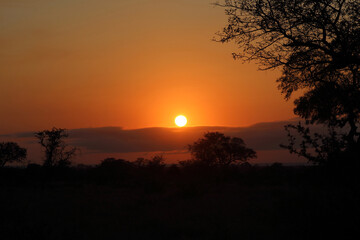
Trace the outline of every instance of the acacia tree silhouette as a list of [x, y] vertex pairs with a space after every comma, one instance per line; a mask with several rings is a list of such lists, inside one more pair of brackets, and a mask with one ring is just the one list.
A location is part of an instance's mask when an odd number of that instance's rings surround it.
[[192, 144], [188, 145], [188, 148], [195, 160], [204, 163], [209, 166], [227, 166], [231, 164], [245, 162], [252, 158], [256, 158], [256, 152], [249, 148], [247, 148], [244, 142], [241, 138], [231, 137], [224, 136], [224, 134], [217, 132], [209, 132], [204, 134], [204, 138], [201, 138]]
[[13, 142], [1, 142], [0, 145], [0, 167], [4, 167], [6, 163], [11, 162], [20, 162], [26, 159], [27, 154], [27, 150], [25, 148], [21, 148], [17, 143]]
[[68, 134], [65, 129], [53, 127], [52, 130], [46, 130], [40, 131], [35, 133], [35, 137], [38, 138], [40, 144], [45, 150], [45, 155], [44, 166], [49, 167], [65, 167], [71, 165], [71, 158], [75, 156], [78, 149], [74, 147], [70, 147], [66, 144], [64, 139], [68, 137]]
[[[239, 53], [233, 53], [233, 57], [249, 61], [254, 60], [258, 61], [262, 70], [282, 68], [282, 76], [277, 80], [279, 88], [288, 101], [294, 92], [302, 90], [304, 95], [294, 101], [295, 107], [294, 112], [306, 120], [306, 124], [320, 123], [326, 125], [329, 129], [330, 135], [309, 135], [309, 127], [291, 125], [286, 127], [289, 134], [290, 144], [286, 146], [291, 152], [303, 156], [316, 163], [324, 163], [336, 158], [330, 157], [331, 153], [325, 155], [320, 152], [326, 150], [325, 144], [338, 140], [337, 159], [342, 158], [355, 160], [359, 158], [360, 144], [359, 132], [360, 106], [360, 2], [355, 0], [226, 0], [215, 5], [226, 8], [225, 12], [228, 17], [228, 23], [224, 29], [217, 34], [216, 41], [223, 42], [234, 41], [243, 51]], [[295, 139], [289, 130], [296, 129], [304, 138], [300, 149], [296, 148]], [[323, 149], [313, 155], [308, 149], [322, 144]]]

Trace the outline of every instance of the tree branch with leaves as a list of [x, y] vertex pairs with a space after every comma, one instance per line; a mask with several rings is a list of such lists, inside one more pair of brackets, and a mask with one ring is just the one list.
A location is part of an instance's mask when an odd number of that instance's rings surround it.
[[278, 68], [282, 69], [282, 74], [277, 80], [278, 86], [288, 101], [293, 93], [300, 90], [304, 93], [301, 97], [295, 100], [295, 113], [306, 120], [310, 124], [324, 124], [330, 128], [337, 128], [342, 129], [341, 138], [345, 139], [345, 152], [352, 152], [355, 157], [359, 156], [360, 142], [359, 124], [360, 118], [360, 2], [356, 0], [226, 0], [215, 4], [225, 8], [225, 13], [228, 17], [228, 22], [222, 31], [218, 32], [215, 40], [223, 43], [231, 41], [236, 43], [239, 47], [239, 52], [233, 53], [234, 57], [249, 61], [257, 61], [260, 65], [260, 69], [264, 70]]
[[13, 142], [1, 142], [0, 145], [0, 168], [4, 167], [6, 163], [20, 162], [24, 161], [26, 159], [27, 155], [27, 150], [24, 148], [20, 147], [17, 143]]
[[55, 128], [55, 127], [50, 130], [46, 130], [40, 131], [35, 133], [35, 137], [37, 138], [39, 143], [43, 148], [45, 153], [44, 166], [49, 167], [65, 167], [71, 165], [71, 160], [76, 154], [78, 150], [77, 148], [68, 146], [68, 145], [64, 140], [69, 136], [66, 129], [59, 128]]

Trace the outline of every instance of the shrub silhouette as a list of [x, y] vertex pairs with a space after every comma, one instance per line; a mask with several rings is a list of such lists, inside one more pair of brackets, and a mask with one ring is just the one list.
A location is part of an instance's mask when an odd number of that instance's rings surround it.
[[137, 158], [137, 160], [133, 162], [134, 165], [141, 168], [159, 169], [161, 169], [165, 167], [166, 166], [164, 157], [161, 155], [156, 155], [149, 159], [141, 158]]
[[130, 162], [123, 159], [107, 158], [101, 162], [100, 167], [103, 168], [115, 169], [131, 167], [133, 165]]
[[183, 168], [204, 168], [208, 167], [208, 164], [205, 162], [200, 160], [194, 159], [187, 159], [189, 160], [185, 160], [179, 161], [179, 165]]
[[[244, 142], [241, 138], [224, 136], [224, 134], [217, 132], [209, 132], [204, 134], [204, 138], [202, 138], [190, 145], [187, 146], [196, 163], [198, 161], [208, 166], [227, 166], [231, 164], [247, 162], [250, 158], [256, 158], [256, 152], [249, 148], [247, 148]], [[181, 164], [186, 165], [186, 161]]]
[[21, 148], [17, 143], [13, 142], [4, 142], [0, 143], [0, 167], [4, 167], [6, 163], [19, 162], [21, 162], [26, 159], [27, 154], [27, 150], [25, 148]]
[[[316, 133], [312, 134], [309, 127], [305, 126], [300, 122], [296, 125], [291, 124], [284, 126], [287, 132], [288, 138], [288, 145], [282, 144], [281, 143], [280, 147], [288, 149], [291, 153], [305, 158], [309, 161], [315, 164], [322, 166], [334, 167], [348, 164], [349, 157], [348, 159], [345, 154], [350, 152], [346, 148], [346, 142], [344, 138], [339, 134], [338, 134], [334, 128], [328, 128], [328, 134], [326, 135]], [[299, 141], [294, 137], [292, 131], [296, 131], [299, 136], [300, 134], [301, 140]], [[349, 164], [350, 165], [355, 166], [354, 162]]]
[[95, 168], [94, 171], [93, 175], [98, 183], [102, 183], [121, 184], [125, 182], [123, 181], [133, 176], [134, 172], [134, 165], [130, 162], [123, 159], [107, 158], [102, 161], [100, 165]]

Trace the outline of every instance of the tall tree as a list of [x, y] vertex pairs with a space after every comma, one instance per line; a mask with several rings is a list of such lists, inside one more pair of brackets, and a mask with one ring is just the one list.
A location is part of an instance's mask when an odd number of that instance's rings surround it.
[[4, 167], [6, 163], [17, 162], [21, 162], [26, 159], [27, 154], [27, 150], [25, 148], [21, 148], [17, 143], [13, 142], [1, 142], [0, 145], [0, 167]]
[[53, 127], [52, 130], [46, 130], [40, 131], [35, 133], [35, 137], [39, 140], [40, 145], [44, 148], [45, 155], [44, 166], [49, 167], [69, 166], [71, 163], [71, 158], [76, 155], [77, 148], [68, 146], [68, 145], [64, 140], [69, 136], [66, 129], [58, 128]]
[[[233, 53], [234, 58], [240, 58], [247, 61], [253, 60], [258, 61], [262, 70], [278, 68], [282, 68], [282, 76], [277, 80], [279, 88], [288, 100], [295, 91], [301, 90], [304, 94], [294, 101], [295, 105], [294, 112], [309, 123], [318, 123], [325, 124], [332, 129], [341, 129], [340, 137], [345, 146], [340, 150], [359, 157], [360, 145], [359, 130], [360, 108], [360, 1], [356, 0], [226, 0], [216, 5], [224, 7], [228, 18], [228, 23], [224, 29], [217, 34], [217, 40], [221, 42], [234, 41], [243, 50], [239, 53]], [[294, 126], [300, 133], [304, 129]]]

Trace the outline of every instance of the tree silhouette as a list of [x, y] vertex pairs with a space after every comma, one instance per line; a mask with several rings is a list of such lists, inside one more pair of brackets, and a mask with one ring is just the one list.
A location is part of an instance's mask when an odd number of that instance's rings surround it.
[[[311, 134], [309, 127], [305, 127], [300, 122], [296, 125], [289, 124], [284, 127], [287, 132], [289, 141], [288, 145], [280, 145], [280, 146], [289, 150], [293, 154], [304, 157], [309, 160], [309, 161], [319, 165], [335, 166], [339, 164], [344, 164], [345, 151], [346, 147], [346, 142], [336, 131], [333, 126], [328, 128], [328, 134], [325, 136], [322, 134], [317, 133]], [[299, 135], [301, 136], [302, 140], [301, 142], [297, 144], [296, 138], [292, 135], [291, 130], [296, 130]]]
[[224, 134], [217, 132], [209, 132], [204, 134], [204, 138], [202, 138], [190, 145], [188, 145], [188, 149], [195, 160], [204, 163], [209, 166], [227, 166], [234, 163], [245, 162], [252, 158], [256, 158], [256, 153], [251, 149], [246, 147], [244, 142], [241, 138], [224, 136]]
[[100, 167], [112, 169], [115, 169], [125, 167], [123, 166], [127, 167], [131, 166], [131, 163], [123, 159], [107, 158], [101, 162]]
[[158, 169], [163, 168], [166, 166], [164, 157], [162, 156], [164, 155], [155, 155], [149, 159], [141, 158], [137, 158], [136, 161], [133, 162], [135, 166], [142, 168], [151, 168], [153, 169], [160, 168]]
[[1, 142], [0, 145], [0, 167], [4, 167], [6, 163], [16, 162], [20, 162], [26, 159], [27, 154], [27, 150], [25, 148], [21, 148], [17, 143], [13, 142]]
[[[303, 96], [295, 100], [295, 113], [306, 120], [308, 124], [318, 123], [328, 125], [329, 131], [333, 131], [345, 142], [342, 150], [346, 155], [359, 156], [360, 142], [358, 129], [360, 116], [360, 2], [352, 0], [225, 0], [224, 4], [219, 3], [216, 5], [225, 7], [228, 18], [228, 24], [218, 35], [218, 41], [222, 42], [235, 41], [243, 51], [233, 54], [234, 58], [239, 58], [250, 61], [257, 60], [264, 69], [282, 68], [282, 76], [277, 80], [279, 88], [288, 100], [295, 91], [302, 90]], [[302, 128], [294, 125], [294, 129], [301, 133]], [[326, 141], [330, 140], [331, 136], [321, 136]], [[342, 131], [335, 131], [336, 127]]]
[[45, 155], [44, 166], [49, 167], [65, 167], [71, 165], [71, 158], [75, 156], [78, 149], [74, 147], [70, 147], [66, 144], [65, 140], [68, 136], [66, 129], [58, 128], [53, 127], [52, 130], [46, 130], [40, 131], [35, 133], [35, 137], [38, 138], [39, 142], [44, 149]]

